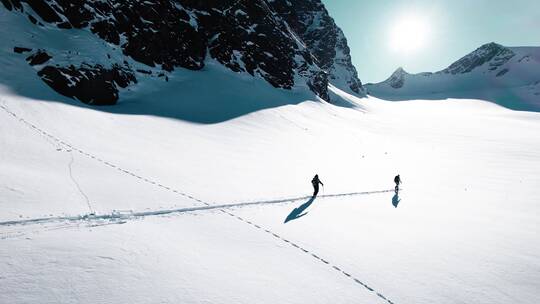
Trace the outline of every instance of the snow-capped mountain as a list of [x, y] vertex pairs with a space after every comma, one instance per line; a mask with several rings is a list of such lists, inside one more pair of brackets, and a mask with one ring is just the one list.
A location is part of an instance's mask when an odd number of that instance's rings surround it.
[[540, 111], [540, 47], [507, 47], [494, 43], [488, 43], [455, 62], [445, 69], [434, 73], [429, 72], [414, 74], [410, 74], [400, 67], [385, 81], [375, 84], [367, 84], [366, 88], [370, 95], [392, 100], [463, 98], [475, 98], [491, 101], [506, 107], [517, 110]]
[[357, 72], [351, 61], [350, 50], [347, 44], [347, 41], [342, 31], [335, 23], [320, 0], [295, 1], [281, 0], [273, 0], [269, 2], [278, 14], [283, 17], [295, 33], [299, 35], [310, 51], [315, 57], [317, 64], [324, 70], [328, 72], [330, 81], [335, 86], [349, 93], [360, 93], [363, 89], [362, 84], [358, 78]]
[[116, 104], [122, 88], [134, 88], [140, 79], [157, 78], [167, 82], [171, 72], [178, 69], [203, 70], [209, 61], [216, 61], [232, 71], [263, 79], [276, 88], [288, 89], [306, 87], [323, 99], [329, 100], [328, 83], [352, 93], [363, 94], [363, 88], [351, 61], [345, 37], [319, 0], [284, 1], [278, 0], [232, 1], [159, 0], [143, 1], [38, 0], [34, 1], [3, 0], [0, 7], [2, 42], [2, 51], [19, 53], [19, 60], [28, 62], [43, 81], [60, 94], [91, 104]]

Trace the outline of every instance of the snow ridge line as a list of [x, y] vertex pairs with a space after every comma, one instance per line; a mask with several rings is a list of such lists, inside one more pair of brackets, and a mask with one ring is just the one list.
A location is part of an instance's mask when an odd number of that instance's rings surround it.
[[[4, 104], [0, 104], [0, 108], [24, 124], [35, 130], [35, 131], [52, 139], [58, 143], [106, 165], [112, 168], [114, 168], [128, 175], [130, 175], [140, 180], [154, 185], [161, 188], [175, 193], [195, 201], [204, 205], [207, 207], [212, 207], [212, 205], [188, 194], [179, 191], [163, 185], [150, 179], [144, 178], [131, 172], [73, 146], [52, 135], [24, 119], [8, 109], [4, 102]], [[224, 213], [258, 229], [263, 231], [284, 242], [298, 249], [325, 264], [331, 266], [332, 269], [341, 273], [352, 280], [356, 283], [359, 284], [371, 292], [376, 293], [377, 296], [390, 304], [396, 304], [383, 295], [348, 273], [343, 271], [339, 267], [332, 265], [326, 260], [311, 252], [267, 229], [265, 229], [258, 225], [244, 219], [222, 208], [218, 209]], [[44, 221], [44, 217], [35, 219], [25, 220], [28, 222], [39, 223]], [[77, 216], [78, 220], [85, 218], [96, 217], [94, 215]], [[328, 197], [339, 196], [335, 194], [330, 194], [326, 196], [322, 195], [319, 197]], [[384, 192], [390, 192], [394, 190], [381, 190]], [[4, 226], [8, 225], [7, 222], [3, 222]], [[304, 197], [295, 199], [298, 200], [304, 198]], [[346, 195], [355, 195], [350, 193]], [[69, 220], [70, 217], [64, 217]], [[277, 204], [279, 200], [275, 200]], [[308, 198], [312, 196], [307, 196]]]

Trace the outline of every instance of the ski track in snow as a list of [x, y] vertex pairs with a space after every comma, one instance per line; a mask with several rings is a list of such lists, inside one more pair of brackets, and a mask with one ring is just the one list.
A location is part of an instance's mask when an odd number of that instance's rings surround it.
[[[209, 204], [205, 206], [169, 209], [164, 209], [148, 211], [136, 212], [129, 211], [127, 212], [114, 212], [110, 214], [103, 214], [97, 215], [93, 213], [83, 215], [65, 216], [57, 216], [0, 222], [0, 226], [10, 226], [36, 224], [48, 223], [66, 221], [81, 221], [104, 220], [126, 220], [152, 216], [156, 216], [173, 214], [191, 212], [195, 212], [209, 210], [226, 209], [259, 205], [281, 204], [282, 203], [293, 202], [305, 199], [311, 198], [311, 196], [303, 196], [301, 197], [288, 198], [272, 200], [235, 203], [228, 204], [212, 205]], [[319, 198], [328, 198], [359, 195], [366, 195], [384, 193], [394, 192], [394, 190], [378, 190], [380, 191], [357, 192], [337, 194], [331, 194], [316, 196]], [[252, 224], [250, 221], [248, 224]]]
[[[240, 221], [266, 233], [279, 240], [297, 249], [345, 276], [369, 291], [374, 293], [381, 299], [390, 304], [395, 304], [382, 294], [376, 291], [368, 285], [341, 268], [331, 263], [327, 260], [295, 243], [277, 234], [235, 214], [225, 208], [242, 207], [256, 205], [275, 204], [287, 202], [291, 202], [310, 198], [310, 196], [262, 201], [220, 205], [214, 205], [203, 201], [189, 194], [161, 184], [153, 180], [135, 174], [116, 165], [75, 147], [47, 132], [9, 110], [4, 102], [0, 107], [11, 116], [20, 122], [26, 125], [38, 133], [55, 141], [59, 144], [119, 171], [145, 182], [187, 198], [197, 202], [206, 206], [185, 208], [127, 213], [129, 214], [115, 213], [104, 215], [97, 215], [93, 214], [74, 216], [65, 216], [20, 220], [0, 222], [0, 226], [8, 226], [49, 223], [53, 222], [72, 221], [76, 222], [94, 220], [94, 221], [105, 220], [113, 221], [112, 223], [118, 224], [122, 224], [126, 222], [125, 220], [151, 216], [163, 215], [216, 209]], [[328, 198], [346, 196], [363, 195], [392, 192], [394, 189], [365, 192], [358, 192], [335, 194], [320, 195], [319, 198]], [[4, 235], [0, 239], [5, 239], [24, 236], [26, 232], [20, 231], [12, 231], [14, 232], [1, 233]], [[98, 223], [90, 223], [92, 227], [111, 224], [111, 222], [105, 224], [97, 222]], [[53, 230], [65, 228], [70, 226], [56, 226], [45, 230]], [[38, 232], [41, 228], [33, 231]]]

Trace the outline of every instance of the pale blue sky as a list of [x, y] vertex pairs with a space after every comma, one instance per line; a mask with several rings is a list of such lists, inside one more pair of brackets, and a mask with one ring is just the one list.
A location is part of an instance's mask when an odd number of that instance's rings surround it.
[[[540, 46], [540, 0], [392, 0], [367, 1], [363, 0], [322, 0], [332, 16], [345, 33], [348, 40], [353, 61], [358, 70], [359, 76], [363, 83], [383, 81], [399, 66], [412, 73], [440, 70], [485, 43], [493, 41], [508, 46]], [[417, 18], [403, 16], [416, 16], [424, 20], [426, 35], [424, 46], [414, 51], [404, 52], [393, 49], [390, 34], [400, 20]]]

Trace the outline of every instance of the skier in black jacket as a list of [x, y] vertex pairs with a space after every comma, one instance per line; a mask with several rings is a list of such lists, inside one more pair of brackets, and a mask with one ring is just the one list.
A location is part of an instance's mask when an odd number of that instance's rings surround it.
[[396, 194], [399, 190], [399, 186], [401, 183], [401, 179], [399, 173], [396, 177], [395, 175], [394, 181], [396, 185], [395, 188], [395, 189]]
[[313, 194], [314, 198], [318, 193], [319, 189], [319, 184], [324, 185], [319, 179], [318, 175], [316, 174], [311, 181], [314, 188], [314, 192]]

